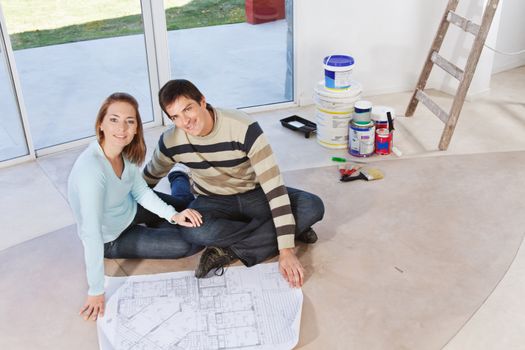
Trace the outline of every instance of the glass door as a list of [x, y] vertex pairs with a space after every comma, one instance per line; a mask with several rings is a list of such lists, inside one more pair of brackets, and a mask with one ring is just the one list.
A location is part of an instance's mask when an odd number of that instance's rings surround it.
[[9, 38], [7, 38], [1, 8], [0, 9], [0, 162], [4, 162], [25, 156], [32, 155], [26, 138], [21, 110], [18, 101], [15, 82], [12, 72], [12, 52], [8, 52], [9, 44]]
[[143, 121], [151, 123], [154, 119], [141, 4], [141, 0], [120, 0], [65, 1], [59, 0], [2, 0], [2, 6], [16, 61], [34, 146], [38, 150], [81, 139], [94, 135], [94, 121], [101, 102], [110, 94], [117, 91], [129, 92], [138, 100]]
[[199, 87], [211, 103], [217, 106], [235, 108], [258, 106], [293, 101], [293, 31], [292, 0], [92, 0], [88, 1], [38, 0], [0, 0], [1, 38], [0, 51], [0, 166], [5, 166], [13, 158], [33, 157], [57, 151], [86, 142], [94, 136], [94, 120], [101, 102], [111, 93], [121, 91], [130, 93], [139, 101], [142, 118], [147, 127], [162, 124], [162, 114], [155, 97], [161, 85], [170, 78], [187, 78]]
[[293, 27], [292, 0], [164, 0], [171, 71], [171, 78], [176, 79], [181, 78], [190, 80], [200, 89], [212, 105], [223, 107], [238, 108], [271, 104], [293, 101]]

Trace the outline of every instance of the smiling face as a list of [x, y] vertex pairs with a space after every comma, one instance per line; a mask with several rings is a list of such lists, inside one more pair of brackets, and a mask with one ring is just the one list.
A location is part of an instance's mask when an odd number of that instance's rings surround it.
[[100, 125], [100, 129], [103, 134], [103, 138], [102, 142], [103, 146], [123, 148], [131, 143], [137, 131], [137, 117], [135, 109], [131, 104], [123, 101], [116, 101], [109, 105]]
[[206, 102], [204, 97], [198, 102], [185, 96], [180, 96], [172, 103], [166, 106], [166, 111], [171, 119], [177, 127], [183, 129], [188, 134], [195, 136], [206, 136], [212, 131], [214, 122], [211, 113], [206, 108]]

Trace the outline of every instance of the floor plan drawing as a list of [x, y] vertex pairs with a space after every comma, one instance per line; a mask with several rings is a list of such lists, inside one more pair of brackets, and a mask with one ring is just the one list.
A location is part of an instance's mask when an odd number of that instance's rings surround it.
[[229, 267], [223, 275], [204, 279], [196, 279], [191, 271], [158, 274], [154, 275], [122, 277], [106, 277], [106, 315], [97, 321], [100, 350], [166, 350], [243, 349], [290, 349], [297, 345], [303, 297], [300, 289], [292, 289], [279, 273], [277, 263], [255, 265], [251, 268], [241, 267]]

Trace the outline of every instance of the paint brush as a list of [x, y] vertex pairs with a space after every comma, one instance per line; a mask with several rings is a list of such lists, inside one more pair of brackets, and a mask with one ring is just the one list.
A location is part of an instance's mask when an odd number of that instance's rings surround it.
[[391, 131], [395, 129], [394, 128], [393, 119], [390, 111], [387, 112], [388, 128], [389, 132], [393, 132]]
[[345, 176], [349, 176], [353, 174], [359, 170], [362, 166], [363, 165], [355, 165], [347, 163], [338, 166], [341, 177]]
[[383, 174], [379, 169], [375, 168], [367, 168], [365, 169], [361, 169], [358, 175], [356, 176], [347, 176], [343, 175], [340, 180], [342, 182], [348, 182], [358, 180], [364, 180], [369, 181], [378, 180], [384, 178]]

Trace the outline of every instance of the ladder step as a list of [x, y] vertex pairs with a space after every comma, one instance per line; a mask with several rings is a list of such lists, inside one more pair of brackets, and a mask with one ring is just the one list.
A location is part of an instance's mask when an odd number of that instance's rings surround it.
[[449, 117], [449, 115], [426, 94], [421, 90], [419, 88], [416, 93], [415, 97], [421, 102], [435, 115], [443, 122], [446, 123]]
[[462, 80], [464, 75], [464, 71], [441, 56], [435, 51], [434, 51], [431, 56], [431, 61], [440, 67], [448, 73], [453, 76], [458, 80], [460, 81]]
[[463, 30], [472, 34], [476, 37], [480, 29], [479, 25], [459, 15], [458, 15], [452, 11], [449, 11], [447, 18], [448, 21], [463, 29]]

